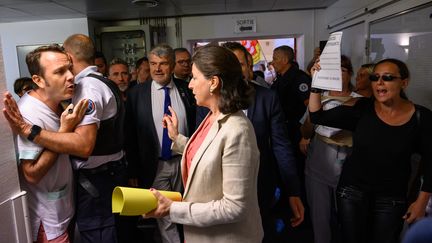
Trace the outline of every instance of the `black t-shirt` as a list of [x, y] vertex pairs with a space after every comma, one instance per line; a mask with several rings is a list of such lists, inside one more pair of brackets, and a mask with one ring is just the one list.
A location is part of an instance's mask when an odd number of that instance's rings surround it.
[[[432, 192], [432, 169], [431, 165], [432, 151], [432, 112], [424, 107], [416, 105], [416, 111], [408, 122], [399, 126], [391, 126], [382, 121], [376, 114], [373, 100], [364, 98], [358, 101], [354, 107], [342, 106], [326, 111], [322, 110], [309, 114], [313, 123], [353, 130], [353, 151], [344, 164], [339, 185], [352, 185], [380, 196], [405, 197], [407, 192], [408, 182], [411, 170], [411, 155], [417, 152], [422, 156], [423, 170], [424, 175], [422, 189], [423, 191]], [[420, 114], [420, 122], [416, 116], [418, 110]]]

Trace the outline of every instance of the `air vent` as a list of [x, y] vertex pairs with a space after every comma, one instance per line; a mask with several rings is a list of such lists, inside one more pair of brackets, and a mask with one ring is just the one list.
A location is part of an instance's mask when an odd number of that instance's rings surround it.
[[159, 1], [157, 0], [132, 0], [131, 3], [140, 6], [149, 7], [149, 8], [153, 7], [157, 7], [159, 5]]

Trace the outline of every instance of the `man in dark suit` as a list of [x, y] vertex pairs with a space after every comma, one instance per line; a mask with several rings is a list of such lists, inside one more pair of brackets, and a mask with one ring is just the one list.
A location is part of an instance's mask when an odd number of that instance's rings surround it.
[[[170, 141], [166, 140], [167, 137], [162, 125], [162, 118], [167, 112], [167, 102], [176, 110], [179, 121], [179, 132], [188, 136], [193, 132], [195, 121], [195, 102], [192, 94], [184, 81], [172, 78], [175, 57], [173, 49], [167, 45], [158, 45], [151, 50], [149, 55], [150, 71], [152, 81], [136, 85], [129, 92], [126, 105], [126, 154], [129, 167], [130, 185], [146, 188], [152, 187], [161, 190], [182, 191], [180, 167], [181, 155], [170, 152]], [[158, 223], [163, 242], [181, 242], [176, 227], [166, 219], [160, 219]]]
[[[304, 213], [304, 208], [299, 196], [300, 194], [300, 186], [296, 168], [296, 162], [291, 145], [288, 137], [283, 115], [278, 98], [275, 92], [251, 82], [250, 83], [255, 89], [255, 95], [253, 104], [247, 110], [247, 115], [253, 124], [260, 153], [260, 166], [258, 178], [258, 197], [263, 224], [264, 232], [264, 238], [263, 242], [276, 242], [276, 230], [275, 219], [271, 214], [271, 209], [274, 203], [275, 197], [275, 192], [278, 182], [279, 177], [289, 193], [289, 202], [293, 215], [291, 219], [291, 226], [296, 227], [303, 221]], [[250, 72], [247, 57], [247, 50], [240, 44], [236, 42], [227, 42], [223, 46], [231, 50], [237, 57], [242, 67], [244, 78], [250, 81]]]
[[192, 75], [192, 71], [191, 67], [192, 67], [191, 59], [191, 55], [187, 49], [182, 47], [174, 49], [175, 55], [175, 60], [174, 77], [185, 81], [188, 82], [190, 81]]

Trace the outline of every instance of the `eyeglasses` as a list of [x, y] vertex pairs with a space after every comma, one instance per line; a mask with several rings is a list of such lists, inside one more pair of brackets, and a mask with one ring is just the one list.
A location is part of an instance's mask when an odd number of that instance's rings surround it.
[[185, 65], [189, 66], [191, 64], [191, 60], [179, 60], [176, 62], [180, 65], [186, 66]]
[[392, 74], [386, 74], [379, 76], [381, 75], [376, 74], [372, 74], [369, 76], [369, 80], [371, 81], [375, 81], [374, 82], [379, 80], [380, 78], [384, 81], [392, 81], [396, 79], [400, 79], [401, 77], [390, 75]]

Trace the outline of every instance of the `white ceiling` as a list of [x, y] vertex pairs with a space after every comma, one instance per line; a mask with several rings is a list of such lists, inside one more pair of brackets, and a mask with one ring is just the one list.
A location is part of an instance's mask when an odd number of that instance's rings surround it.
[[118, 20], [133, 19], [149, 17], [162, 17], [185, 16], [252, 12], [260, 12], [307, 9], [320, 9], [325, 8], [337, 1], [335, 0], [159, 0], [159, 6], [152, 8], [132, 4], [130, 0], [0, 0], [0, 23], [25, 21], [42, 20], [86, 17], [100, 21], [109, 20]]

